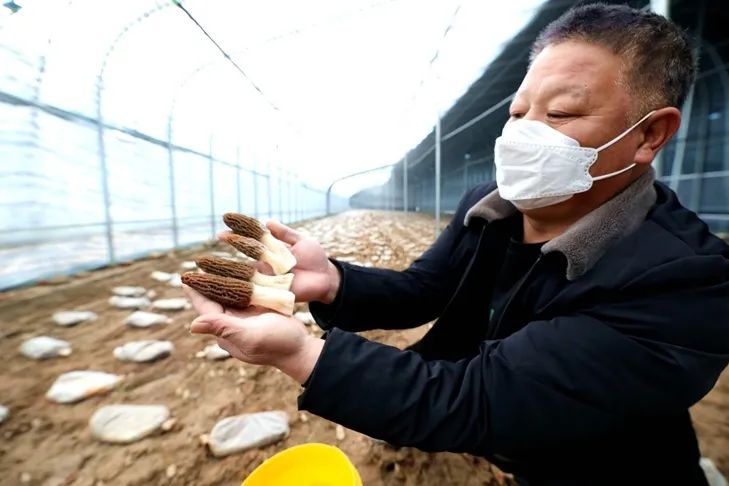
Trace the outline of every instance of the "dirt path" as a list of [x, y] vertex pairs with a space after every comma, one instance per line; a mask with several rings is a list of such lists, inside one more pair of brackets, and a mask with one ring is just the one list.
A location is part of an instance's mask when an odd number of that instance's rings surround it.
[[[107, 303], [111, 288], [118, 285], [139, 285], [156, 291], [159, 297], [179, 297], [182, 291], [154, 281], [148, 275], [154, 270], [177, 272], [181, 262], [208, 250], [196, 248], [76, 276], [58, 282], [0, 294], [0, 355], [6, 358], [0, 373], [0, 404], [10, 407], [10, 418], [0, 426], [0, 485], [17, 486], [23, 476], [27, 484], [45, 486], [238, 485], [246, 474], [277, 451], [302, 443], [316, 441], [338, 445], [352, 460], [367, 485], [494, 485], [503, 483], [485, 461], [461, 454], [429, 454], [409, 449], [395, 451], [350, 430], [342, 441], [337, 441], [334, 423], [295, 410], [299, 386], [276, 370], [245, 365], [232, 359], [210, 363], [194, 355], [213, 340], [189, 335], [186, 326], [195, 317], [193, 310], [171, 313], [172, 324], [150, 329], [130, 329], [121, 323], [130, 312], [111, 308]], [[369, 265], [402, 269], [429, 245], [433, 237], [432, 219], [419, 215], [391, 215], [375, 212], [353, 212], [300, 225], [321, 241], [333, 256]], [[275, 409], [286, 410], [291, 420], [291, 435], [279, 444], [219, 459], [213, 458], [198, 439], [209, 432], [216, 421], [226, 416]], [[166, 404], [177, 422], [173, 429], [127, 446], [101, 444], [91, 439], [87, 421], [99, 406], [116, 403]], [[694, 411], [704, 453], [722, 467], [725, 474], [729, 472], [729, 375]], [[110, 394], [71, 405], [52, 404], [43, 395], [60, 373], [81, 369], [99, 370], [126, 375], [122, 385]], [[130, 340], [155, 338], [172, 340], [176, 348], [170, 357], [150, 364], [122, 363], [112, 357], [112, 348]], [[72, 356], [37, 362], [22, 357], [17, 350], [23, 340], [40, 335], [49, 335], [72, 342]], [[50, 321], [54, 311], [75, 309], [95, 311], [100, 318], [71, 328], [59, 328]], [[370, 332], [366, 336], [401, 347], [413, 342], [426, 330], [422, 328], [401, 332]]]

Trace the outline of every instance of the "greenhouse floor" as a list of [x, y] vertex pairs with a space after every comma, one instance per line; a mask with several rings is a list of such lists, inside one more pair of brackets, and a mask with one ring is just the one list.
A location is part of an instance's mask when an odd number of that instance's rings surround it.
[[[195, 355], [214, 340], [188, 334], [187, 325], [195, 316], [193, 309], [169, 314], [173, 323], [144, 329], [133, 329], [121, 323], [131, 311], [113, 308], [107, 303], [112, 287], [121, 285], [142, 286], [156, 292], [158, 298], [181, 296], [181, 290], [149, 278], [151, 271], [180, 272], [180, 263], [211, 250], [202, 247], [157, 255], [139, 261], [0, 294], [0, 352], [5, 360], [0, 377], [0, 403], [10, 409], [9, 418], [0, 425], [0, 485], [86, 486], [105, 485], [237, 485], [250, 471], [276, 452], [300, 443], [321, 442], [337, 445], [351, 458], [366, 485], [486, 485], [511, 484], [500, 472], [482, 460], [468, 455], [443, 453], [429, 454], [406, 448], [397, 451], [350, 430], [343, 431], [330, 422], [296, 410], [296, 400], [301, 387], [275, 369], [250, 366], [232, 359], [211, 362]], [[297, 226], [321, 241], [331, 256], [362, 264], [402, 269], [426, 248], [433, 240], [433, 219], [426, 216], [369, 211], [355, 211], [303, 223]], [[285, 410], [290, 418], [291, 434], [280, 443], [220, 458], [212, 457], [203, 440], [217, 421], [227, 416], [267, 410]], [[92, 439], [87, 422], [98, 407], [114, 403], [165, 404], [176, 421], [172, 428], [128, 445], [107, 445]], [[715, 389], [692, 411], [704, 456], [711, 458], [725, 475], [729, 475], [729, 373], [725, 373]], [[58, 405], [47, 400], [44, 395], [54, 380], [63, 372], [87, 369], [125, 375], [117, 390], [70, 405]], [[126, 342], [141, 339], [167, 339], [176, 345], [171, 356], [152, 363], [124, 363], [112, 357], [113, 348]], [[17, 349], [25, 339], [45, 334], [71, 342], [74, 351], [69, 357], [35, 362], [20, 355]], [[425, 326], [417, 329], [394, 332], [375, 331], [364, 333], [367, 337], [403, 348], [425, 332]], [[98, 313], [98, 319], [67, 328], [54, 325], [50, 315], [59, 310], [88, 310]], [[309, 332], [320, 333], [314, 325]]]

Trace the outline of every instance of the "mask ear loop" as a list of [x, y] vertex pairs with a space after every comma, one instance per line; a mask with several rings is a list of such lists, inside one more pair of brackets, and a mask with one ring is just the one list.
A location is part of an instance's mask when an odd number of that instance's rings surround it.
[[[624, 137], [649, 117], [656, 111], [652, 110], [632, 126], [626, 130], [616, 138], [609, 142], [596, 149], [597, 153], [604, 149], [612, 145], [620, 140]], [[631, 169], [637, 165], [635, 162], [620, 170], [610, 173], [599, 176], [592, 177], [593, 182], [603, 180], [618, 175], [627, 171]]]
[[605, 149], [618, 142], [644, 121], [652, 115], [657, 110], [652, 110], [633, 125], [612, 140], [608, 142], [595, 149], [599, 152]]
[[632, 164], [620, 170], [610, 173], [599, 176], [596, 176], [592, 177], [593, 182], [595, 181], [599, 181], [605, 179], [618, 175], [627, 171], [631, 169], [637, 165], [636, 163], [632, 163]]

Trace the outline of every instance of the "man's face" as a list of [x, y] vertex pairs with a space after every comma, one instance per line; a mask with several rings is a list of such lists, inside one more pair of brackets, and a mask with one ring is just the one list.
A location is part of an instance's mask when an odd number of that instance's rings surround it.
[[[621, 78], [623, 60], [603, 47], [579, 41], [568, 41], [547, 47], [536, 57], [522, 83], [510, 107], [511, 121], [523, 118], [542, 122], [578, 141], [584, 147], [599, 147], [620, 134], [636, 120], [627, 120], [632, 107], [630, 93]], [[600, 152], [599, 157], [590, 170], [593, 177], [619, 170], [632, 163], [636, 150], [642, 139], [641, 131], [636, 129], [620, 141]]]

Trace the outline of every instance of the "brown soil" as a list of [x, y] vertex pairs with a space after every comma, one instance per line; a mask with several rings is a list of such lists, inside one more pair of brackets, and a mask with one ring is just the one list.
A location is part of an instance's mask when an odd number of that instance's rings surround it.
[[[5, 358], [0, 381], [0, 403], [10, 408], [10, 418], [0, 426], [0, 486], [25, 484], [51, 486], [140, 485], [236, 485], [268, 456], [294, 445], [309, 442], [336, 444], [351, 458], [366, 485], [486, 485], [509, 484], [502, 474], [483, 460], [460, 454], [430, 454], [410, 449], [394, 450], [348, 429], [343, 440], [337, 440], [334, 423], [296, 411], [296, 398], [301, 388], [277, 370], [246, 365], [232, 359], [213, 363], [194, 356], [213, 340], [190, 335], [186, 327], [196, 314], [191, 310], [171, 314], [172, 324], [145, 329], [131, 329], [121, 323], [130, 312], [111, 308], [107, 303], [111, 288], [118, 285], [139, 285], [156, 291], [159, 298], [181, 296], [181, 291], [150, 279], [152, 270], [178, 272], [180, 262], [205, 253], [201, 247], [152, 257], [135, 262], [0, 294], [0, 355]], [[366, 212], [354, 212], [298, 225], [322, 241], [332, 256], [364, 264], [401, 269], [430, 244], [433, 236], [433, 220], [425, 216]], [[199, 437], [209, 433], [216, 421], [226, 416], [275, 409], [287, 411], [291, 420], [291, 434], [278, 444], [218, 459], [211, 456]], [[88, 420], [99, 406], [116, 403], [166, 404], [177, 421], [173, 429], [126, 446], [102, 444], [90, 438]], [[713, 459], [726, 475], [729, 471], [729, 377], [726, 373], [718, 385], [693, 411], [704, 455]], [[126, 375], [122, 385], [112, 393], [71, 405], [57, 405], [44, 399], [45, 392], [60, 373], [81, 369], [99, 370]], [[176, 347], [171, 356], [157, 362], [143, 364], [118, 362], [112, 355], [112, 348], [128, 341], [147, 338], [172, 340]], [[49, 335], [72, 342], [72, 356], [37, 362], [24, 358], [16, 351], [23, 340], [40, 335]], [[54, 311], [75, 309], [96, 311], [100, 319], [70, 328], [56, 327], [50, 320]], [[423, 327], [401, 332], [368, 332], [367, 337], [403, 347], [426, 332]]]

